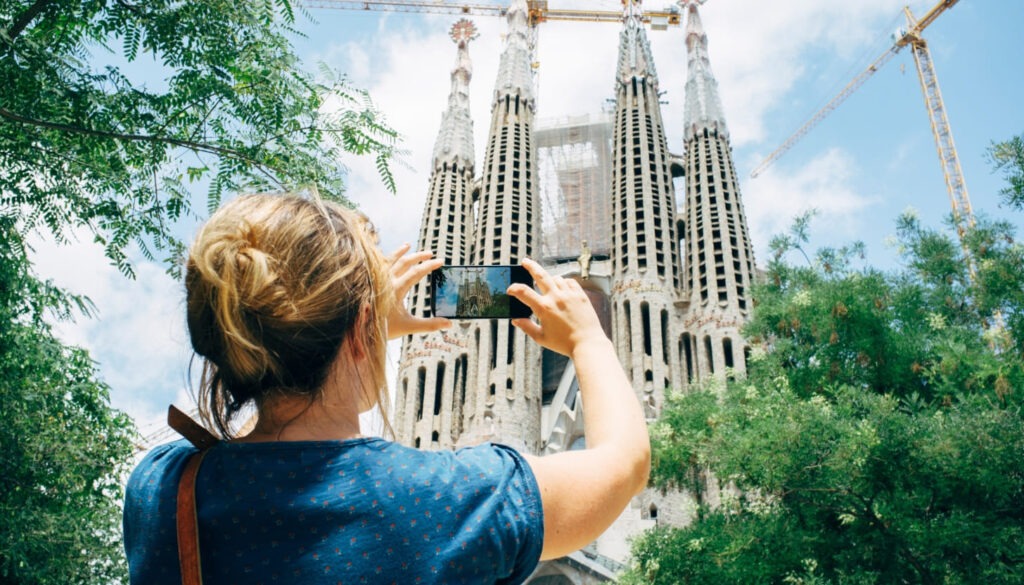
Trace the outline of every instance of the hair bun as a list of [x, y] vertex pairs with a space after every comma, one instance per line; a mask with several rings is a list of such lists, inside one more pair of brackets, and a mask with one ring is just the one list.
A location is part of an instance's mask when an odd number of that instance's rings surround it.
[[[370, 355], [368, 387], [372, 387], [377, 401], [386, 409], [385, 359], [386, 319], [394, 300], [389, 271], [364, 217], [339, 205], [287, 195], [246, 195], [232, 200], [215, 212], [200, 231], [190, 251], [186, 277], [189, 331], [195, 351], [207, 359], [208, 371], [202, 382], [201, 409], [227, 437], [227, 421], [246, 401], [281, 393], [313, 398], [321, 390], [346, 338], [358, 333], [365, 355]], [[368, 320], [359, 321], [364, 308], [369, 308]]]

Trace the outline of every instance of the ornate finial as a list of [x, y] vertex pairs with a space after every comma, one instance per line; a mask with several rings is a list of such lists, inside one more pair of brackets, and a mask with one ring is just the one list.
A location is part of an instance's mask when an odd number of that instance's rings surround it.
[[473, 22], [464, 18], [457, 21], [452, 27], [450, 32], [450, 36], [455, 43], [461, 46], [475, 39], [479, 36], [478, 30]]
[[641, 4], [642, 4], [642, 0], [622, 0], [624, 11], [624, 15], [626, 18], [633, 17], [640, 17], [643, 12]]

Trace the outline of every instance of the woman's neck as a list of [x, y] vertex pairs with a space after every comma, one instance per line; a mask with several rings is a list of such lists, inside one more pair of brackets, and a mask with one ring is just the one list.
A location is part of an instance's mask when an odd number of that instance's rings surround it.
[[353, 404], [353, 400], [340, 399], [338, 392], [332, 392], [330, 388], [325, 388], [321, 396], [311, 401], [308, 397], [296, 396], [282, 396], [266, 401], [260, 408], [256, 423], [251, 432], [236, 439], [235, 442], [308, 441], [343, 440], [361, 437], [358, 411]]
[[368, 400], [368, 396], [376, 393], [367, 393], [364, 381], [368, 379], [365, 358], [351, 353], [352, 349], [345, 345], [335, 359], [330, 372], [320, 391], [315, 398], [285, 394], [281, 394], [265, 399], [259, 408], [258, 418], [251, 432], [236, 440], [243, 442], [345, 440], [361, 437], [359, 415], [373, 406], [375, 400]]

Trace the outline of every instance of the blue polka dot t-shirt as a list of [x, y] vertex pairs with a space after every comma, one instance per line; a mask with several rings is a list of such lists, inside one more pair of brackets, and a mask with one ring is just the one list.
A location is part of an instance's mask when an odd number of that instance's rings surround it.
[[[206, 584], [448, 584], [521, 583], [531, 574], [539, 559], [543, 541], [543, 513], [536, 479], [520, 454], [506, 446], [486, 444], [457, 451], [419, 451], [380, 439], [369, 438], [346, 441], [218, 444], [206, 455], [198, 476], [196, 490], [203, 577]], [[177, 485], [188, 457], [196, 450], [184, 440], [154, 448], [134, 471], [127, 486], [124, 516], [125, 545], [133, 584], [180, 584], [175, 523]]]

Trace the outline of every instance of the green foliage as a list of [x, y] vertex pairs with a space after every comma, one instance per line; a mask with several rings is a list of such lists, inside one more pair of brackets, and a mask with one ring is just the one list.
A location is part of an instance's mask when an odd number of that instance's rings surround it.
[[[206, 186], [210, 210], [227, 194], [243, 190], [301, 190], [315, 187], [326, 197], [342, 200], [344, 171], [338, 160], [347, 154], [374, 156], [385, 184], [395, 189], [388, 163], [394, 153], [395, 134], [383, 122], [367, 95], [325, 68], [320, 81], [300, 71], [287, 35], [295, 34], [293, 9], [289, 0], [224, 1], [0, 0], [0, 133], [0, 217], [17, 217], [19, 233], [41, 228], [61, 242], [73, 226], [87, 228], [122, 272], [132, 274], [124, 249], [133, 242], [149, 257], [161, 250], [173, 259], [182, 249], [169, 232], [169, 225], [191, 210], [191, 189]], [[131, 78], [141, 69], [162, 82], [145, 84]]]
[[44, 312], [52, 309], [60, 318], [89, 307], [85, 300], [65, 294], [48, 283], [37, 281], [28, 269], [20, 240], [8, 221], [0, 221], [0, 343], [0, 519], [0, 582], [15, 584], [47, 584], [110, 583], [127, 579], [120, 535], [122, 489], [120, 483], [133, 450], [134, 427], [129, 417], [110, 408], [107, 387], [97, 378], [95, 365], [84, 350], [63, 346], [44, 319]]
[[[652, 428], [654, 469], [651, 480], [657, 487], [683, 489], [696, 497], [699, 519], [684, 529], [660, 528], [634, 542], [634, 562], [623, 583], [731, 583], [856, 584], [881, 583], [1024, 583], [1024, 399], [1024, 250], [1007, 224], [982, 221], [966, 238], [978, 270], [971, 280], [960, 244], [941, 233], [923, 228], [912, 214], [903, 216], [896, 227], [905, 267], [892, 273], [856, 267], [861, 246], [821, 250], [804, 265], [789, 265], [784, 257], [806, 244], [806, 217], [786, 236], [776, 238], [766, 282], [755, 289], [756, 311], [744, 334], [754, 343], [746, 379], [668, 397], [662, 418]], [[724, 485], [719, 506], [708, 506], [709, 476]]]
[[992, 144], [988, 152], [989, 158], [996, 170], [1002, 170], [1008, 185], [1001, 191], [1006, 205], [1019, 210], [1024, 208], [1024, 135], [1013, 137], [1006, 141]]
[[121, 272], [132, 276], [127, 250], [136, 246], [146, 258], [175, 260], [183, 249], [171, 232], [175, 221], [194, 214], [192, 191], [206, 189], [207, 209], [214, 209], [225, 195], [244, 190], [317, 190], [327, 198], [343, 201], [344, 171], [339, 160], [348, 155], [372, 155], [386, 186], [395, 190], [388, 164], [395, 152], [396, 133], [387, 127], [367, 95], [325, 67], [317, 78], [301, 71], [287, 36], [297, 34], [290, 0], [145, 0], [0, 0], [0, 239], [0, 581], [7, 583], [112, 583], [127, 577], [120, 542], [120, 482], [133, 451], [134, 428], [128, 417], [110, 407], [107, 387], [98, 379], [95, 366], [85, 351], [60, 344], [44, 317], [48, 313], [60, 320], [91, 312], [91, 303], [34, 278], [24, 240], [32, 232], [64, 242], [74, 230], [87, 230]]

